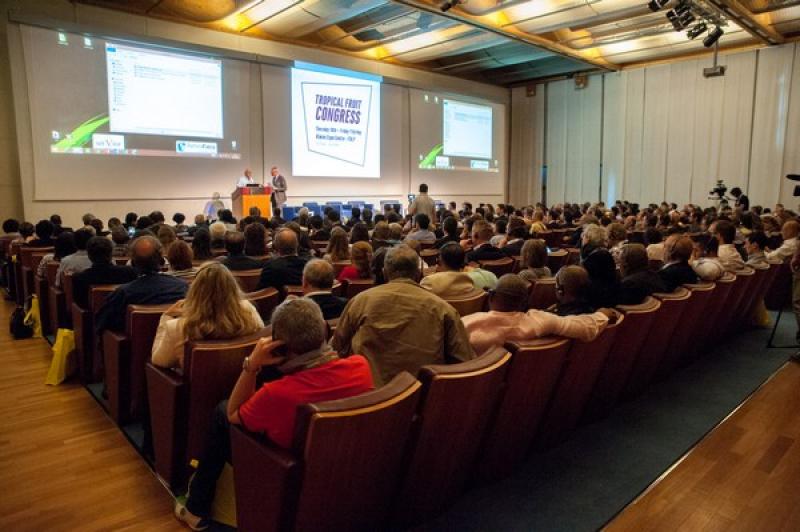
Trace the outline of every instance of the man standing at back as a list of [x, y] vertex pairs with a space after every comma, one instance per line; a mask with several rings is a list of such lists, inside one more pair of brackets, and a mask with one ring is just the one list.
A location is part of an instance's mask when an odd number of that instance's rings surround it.
[[376, 386], [383, 385], [403, 370], [415, 375], [423, 365], [466, 361], [475, 357], [460, 317], [455, 309], [437, 296], [422, 288], [417, 282], [420, 276], [419, 259], [415, 251], [406, 245], [400, 245], [388, 250], [384, 264], [384, 273], [387, 283], [363, 292], [350, 300], [341, 317], [333, 341], [334, 348], [344, 357], [353, 352], [363, 354], [369, 360]]
[[408, 213], [414, 216], [420, 214], [424, 214], [428, 216], [428, 220], [431, 221], [436, 220], [436, 208], [434, 200], [428, 195], [428, 185], [423, 183], [419, 187], [419, 194], [412, 203], [409, 208]]
[[101, 333], [105, 330], [120, 331], [124, 330], [127, 307], [132, 304], [155, 305], [173, 303], [186, 297], [188, 285], [184, 280], [160, 272], [162, 261], [162, 247], [159, 241], [154, 237], [145, 235], [135, 240], [131, 246], [131, 262], [138, 275], [137, 279], [131, 282], [120, 286], [111, 294], [98, 312], [95, 323], [97, 332]]

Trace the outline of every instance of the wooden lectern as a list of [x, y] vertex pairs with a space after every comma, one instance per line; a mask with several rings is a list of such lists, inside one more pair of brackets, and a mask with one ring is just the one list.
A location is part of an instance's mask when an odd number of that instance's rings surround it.
[[261, 216], [268, 219], [272, 217], [270, 197], [273, 189], [269, 186], [256, 186], [254, 187], [237, 187], [232, 193], [233, 214], [238, 219], [248, 216], [251, 207], [258, 207], [261, 212]]

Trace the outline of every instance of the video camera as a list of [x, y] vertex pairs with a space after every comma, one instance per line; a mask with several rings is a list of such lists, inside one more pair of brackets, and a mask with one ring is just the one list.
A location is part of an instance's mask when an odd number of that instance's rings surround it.
[[719, 200], [721, 201], [726, 199], [725, 195], [728, 189], [723, 180], [717, 180], [716, 185], [709, 193], [709, 200]]

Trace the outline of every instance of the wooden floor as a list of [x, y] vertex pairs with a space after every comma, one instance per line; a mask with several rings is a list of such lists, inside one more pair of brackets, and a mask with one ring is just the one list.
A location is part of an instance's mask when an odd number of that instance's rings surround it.
[[731, 531], [800, 531], [800, 364], [789, 362], [726, 420], [702, 441], [673, 469], [619, 515], [606, 529], [611, 532], [626, 531], [722, 530]]
[[[171, 517], [171, 497], [103, 411], [82, 387], [74, 383], [53, 388], [42, 384], [51, 359], [49, 345], [43, 340], [14, 341], [9, 337], [7, 324], [12, 306], [0, 302], [0, 471], [0, 531], [123, 530], [171, 531], [186, 530]], [[608, 531], [693, 530], [800, 530], [800, 365], [788, 364], [656, 484], [609, 524]]]
[[51, 358], [49, 344], [41, 339], [15, 341], [10, 338], [8, 324], [12, 305], [0, 301], [0, 531], [62, 531], [115, 530], [186, 531], [172, 516], [170, 495], [100, 407], [84, 388], [75, 383], [56, 387], [46, 386], [44, 381]]

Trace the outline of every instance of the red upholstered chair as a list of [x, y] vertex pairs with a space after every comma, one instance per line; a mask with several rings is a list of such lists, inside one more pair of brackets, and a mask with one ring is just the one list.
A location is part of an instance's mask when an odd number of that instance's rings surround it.
[[509, 257], [500, 259], [487, 261], [480, 261], [480, 267], [495, 274], [498, 278], [503, 275], [513, 273], [514, 265], [514, 260]]
[[277, 307], [280, 302], [280, 293], [274, 288], [269, 287], [258, 291], [246, 293], [244, 294], [245, 298], [253, 304], [258, 311], [264, 323], [266, 324], [270, 322], [271, 315], [275, 307]]
[[656, 298], [647, 297], [640, 305], [621, 305], [616, 308], [625, 315], [625, 320], [618, 326], [614, 341], [609, 350], [608, 356], [595, 385], [584, 415], [587, 420], [592, 420], [604, 417], [613, 407], [617, 403], [633, 367], [648, 337], [661, 304]]
[[572, 341], [562, 338], [543, 338], [524, 342], [511, 342], [505, 346], [512, 354], [509, 368], [506, 374], [505, 391], [501, 396], [497, 414], [485, 433], [477, 464], [479, 477], [486, 479], [496, 479], [507, 475], [522, 461], [532, 442], [562, 371]]
[[719, 336], [723, 337], [731, 333], [731, 326], [734, 322], [738, 322], [738, 318], [743, 314], [744, 309], [743, 301], [748, 298], [752, 289], [753, 282], [757, 280], [754, 269], [750, 268], [736, 273], [736, 279], [730, 295], [725, 307], [725, 312], [721, 313], [720, 320], [716, 326]]
[[626, 318], [620, 314], [615, 324], [609, 325], [595, 340], [588, 342], [573, 341], [567, 356], [564, 368], [554, 390], [553, 397], [542, 420], [535, 442], [538, 447], [548, 447], [566, 439], [568, 433], [577, 426], [593, 390], [596, 381], [604, 365], [618, 330]]
[[171, 305], [129, 305], [126, 314], [126, 325], [124, 333], [105, 331], [102, 338], [106, 388], [108, 396], [109, 415], [120, 425], [132, 420], [139, 420], [143, 416], [146, 401], [145, 364], [150, 360], [155, 336], [161, 316]]
[[465, 363], [427, 366], [420, 369], [418, 378], [422, 383], [424, 400], [421, 406], [401, 489], [394, 506], [395, 520], [406, 526], [414, 525], [432, 518], [461, 493], [474, 466], [482, 439], [497, 407], [509, 361], [511, 356], [505, 349], [499, 348]]
[[778, 269], [767, 289], [765, 297], [765, 303], [768, 310], [776, 311], [786, 307], [791, 304], [791, 294], [792, 274], [788, 260], [779, 265]]
[[240, 530], [264, 532], [290, 530], [317, 531], [340, 530], [377, 530], [385, 526], [398, 489], [398, 479], [402, 477], [403, 460], [420, 396], [421, 383], [404, 371], [379, 390], [348, 399], [305, 405], [298, 408], [293, 446], [291, 450], [282, 449], [263, 438], [246, 432], [237, 426], [232, 428], [231, 435], [238, 526]]
[[712, 301], [715, 288], [715, 284], [710, 282], [684, 285], [690, 292], [690, 297], [678, 320], [677, 324], [655, 374], [656, 379], [664, 378], [680, 364], [692, 360], [698, 352], [697, 346], [699, 338], [703, 336], [706, 326], [704, 318]]
[[538, 309], [543, 310], [548, 308], [557, 303], [556, 284], [555, 277], [538, 279], [530, 285], [529, 300], [528, 306], [532, 309]]
[[439, 250], [435, 249], [422, 249], [420, 252], [420, 256], [427, 265], [432, 267], [438, 265], [440, 255]]
[[247, 270], [233, 271], [231, 272], [237, 281], [242, 291], [246, 293], [255, 292], [259, 283], [262, 270], [260, 269], [254, 269], [252, 270]]
[[634, 397], [642, 393], [651, 381], [667, 348], [672, 335], [691, 295], [689, 290], [683, 287], [679, 287], [673, 293], [657, 293], [652, 295], [661, 301], [661, 306], [656, 315], [654, 322], [657, 326], [652, 327], [645, 343], [634, 363], [622, 393], [622, 397], [629, 398]]
[[356, 280], [348, 280], [344, 282], [344, 294], [347, 299], [351, 299], [360, 293], [369, 289], [375, 286], [375, 283], [373, 279], [358, 279]]
[[464, 316], [483, 311], [485, 310], [488, 304], [488, 293], [482, 290], [476, 289], [473, 293], [465, 297], [449, 299], [445, 299], [445, 301], [458, 311], [460, 316]]
[[718, 332], [716, 328], [721, 322], [721, 315], [730, 311], [726, 306], [729, 300], [730, 295], [733, 291], [733, 287], [737, 276], [727, 271], [721, 278], [716, 281], [716, 286], [712, 296], [712, 300], [708, 306], [704, 318], [704, 329], [707, 333], [703, 335], [702, 341], [705, 347], [713, 346], [718, 337]]
[[228, 398], [241, 371], [243, 359], [251, 353], [258, 340], [271, 334], [271, 328], [265, 328], [257, 333], [239, 339], [193, 342], [188, 342], [185, 347], [183, 374], [146, 363], [147, 386], [148, 391], [156, 473], [173, 488], [181, 486], [186, 479], [190, 460], [200, 457], [213, 410], [221, 400]]
[[555, 275], [561, 268], [567, 264], [569, 253], [566, 249], [558, 249], [548, 253], [547, 261], [547, 265], [553, 275]]

